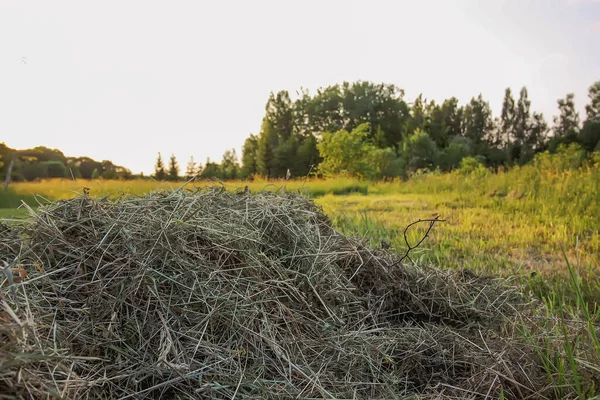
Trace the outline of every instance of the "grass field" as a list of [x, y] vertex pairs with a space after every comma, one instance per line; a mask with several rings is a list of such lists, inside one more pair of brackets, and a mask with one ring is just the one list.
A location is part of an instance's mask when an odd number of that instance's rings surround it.
[[[252, 191], [275, 190], [301, 191], [314, 198], [342, 231], [366, 237], [376, 246], [384, 245], [402, 253], [406, 250], [404, 228], [413, 221], [438, 217], [446, 221], [436, 224], [426, 241], [409, 255], [417, 262], [435, 264], [444, 268], [467, 269], [480, 273], [510, 277], [521, 283], [546, 305], [546, 314], [539, 316], [540, 323], [556, 332], [556, 336], [536, 341], [534, 348], [545, 361], [547, 373], [565, 388], [571, 388], [582, 397], [598, 390], [600, 350], [598, 323], [600, 319], [600, 201], [600, 170], [597, 158], [587, 162], [576, 161], [577, 154], [538, 157], [534, 164], [495, 173], [479, 168], [444, 174], [433, 173], [415, 176], [409, 181], [369, 183], [351, 179], [317, 180], [230, 182], [223, 183], [229, 190], [239, 190], [247, 184]], [[145, 193], [158, 188], [174, 189], [184, 185], [143, 181], [80, 181], [54, 180], [34, 183], [17, 183], [12, 185], [11, 191], [0, 196], [0, 217], [23, 217], [27, 211], [15, 208], [21, 199], [34, 207], [46, 201], [67, 198], [81, 193], [87, 187], [92, 195], [101, 196]], [[409, 242], [415, 244], [424, 233], [428, 224], [417, 224], [407, 232]], [[188, 188], [216, 184], [207, 182], [190, 184]], [[523, 331], [525, 335], [534, 339], [535, 332]]]

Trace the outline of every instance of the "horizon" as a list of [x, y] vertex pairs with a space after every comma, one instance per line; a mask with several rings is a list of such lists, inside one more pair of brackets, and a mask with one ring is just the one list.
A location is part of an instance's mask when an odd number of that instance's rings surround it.
[[190, 157], [204, 164], [207, 158], [219, 163], [224, 150], [235, 148], [239, 155], [244, 139], [251, 133], [258, 133], [269, 93], [287, 89], [294, 100], [302, 86], [314, 94], [319, 87], [360, 80], [394, 84], [405, 91], [405, 99], [411, 103], [418, 95], [439, 102], [455, 95], [463, 105], [481, 92], [498, 117], [506, 86], [515, 94], [526, 85], [534, 111], [542, 112], [549, 123], [557, 112], [556, 101], [573, 92], [577, 108], [583, 120], [588, 87], [599, 79], [600, 55], [589, 50], [600, 47], [600, 2], [596, 0], [506, 1], [491, 4], [465, 0], [452, 4], [441, 1], [410, 2], [325, 2], [281, 3], [267, 0], [253, 3], [235, 2], [215, 4], [186, 2], [163, 7], [145, 2], [126, 3], [105, 2], [103, 7], [69, 2], [0, 4], [0, 33], [13, 39], [0, 45], [0, 62], [8, 69], [0, 78], [0, 106], [4, 112], [0, 122], [1, 142], [17, 150], [39, 146], [59, 149], [68, 157], [88, 156], [98, 160], [108, 159], [135, 172], [152, 173], [158, 151], [166, 159], [174, 153], [182, 170]]

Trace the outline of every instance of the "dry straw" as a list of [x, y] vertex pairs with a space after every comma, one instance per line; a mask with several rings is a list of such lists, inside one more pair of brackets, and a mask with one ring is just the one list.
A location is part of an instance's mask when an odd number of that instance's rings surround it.
[[398, 257], [337, 233], [321, 210], [305, 197], [288, 193], [234, 193], [212, 188], [193, 192], [182, 190], [116, 199], [96, 199], [84, 196], [43, 206], [28, 223], [0, 225], [0, 258], [6, 262], [5, 275], [20, 266], [28, 275], [3, 279], [0, 339], [0, 398], [128, 399], [261, 398], [391, 399], [396, 398], [479, 398], [504, 396], [508, 398], [541, 398], [547, 383], [545, 375], [522, 340], [508, 332], [508, 316], [523, 311], [524, 298], [505, 283], [488, 278], [395, 263]]

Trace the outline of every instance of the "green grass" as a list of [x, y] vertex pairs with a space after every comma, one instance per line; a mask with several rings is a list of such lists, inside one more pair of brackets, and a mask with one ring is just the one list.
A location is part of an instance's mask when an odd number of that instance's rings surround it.
[[0, 208], [0, 219], [4, 219], [23, 218], [27, 217], [28, 213], [27, 209], [23, 208], [16, 209], [12, 208]]
[[[384, 244], [401, 253], [407, 250], [403, 233], [409, 223], [438, 216], [446, 221], [436, 225], [427, 240], [410, 254], [413, 260], [453, 269], [469, 269], [480, 273], [504, 276], [519, 282], [544, 304], [515, 329], [519, 329], [542, 361], [548, 376], [556, 385], [556, 397], [585, 398], [600, 391], [600, 227], [600, 168], [597, 159], [574, 166], [569, 164], [569, 155], [542, 155], [531, 165], [494, 173], [481, 169], [443, 174], [433, 173], [419, 175], [406, 182], [400, 181], [373, 183], [350, 179], [232, 182], [222, 183], [230, 190], [238, 190], [248, 184], [251, 191], [268, 190], [300, 191], [312, 196], [342, 231], [366, 237], [376, 246]], [[0, 201], [0, 207], [16, 207], [21, 199], [30, 204], [47, 199], [53, 200], [71, 197], [89, 187], [91, 195], [102, 196], [124, 193], [142, 194], [157, 188], [178, 188], [183, 182], [173, 184], [148, 181], [54, 181], [13, 184], [9, 195]], [[419, 224], [410, 229], [407, 235], [410, 243], [416, 243], [426, 230], [427, 224]], [[26, 210], [0, 209], [0, 217], [24, 216]], [[200, 182], [189, 186], [201, 186], [214, 183]]]

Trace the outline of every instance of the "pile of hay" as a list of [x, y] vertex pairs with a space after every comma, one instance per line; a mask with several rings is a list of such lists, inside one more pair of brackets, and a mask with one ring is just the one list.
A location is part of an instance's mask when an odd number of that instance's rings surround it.
[[[398, 257], [337, 233], [326, 216], [312, 202], [296, 194], [230, 193], [217, 188], [193, 192], [179, 190], [113, 200], [82, 197], [43, 206], [30, 221], [17, 226], [0, 225], [0, 259], [9, 263], [3, 276], [0, 342], [0, 393], [18, 398], [110, 399], [115, 398], [178, 399], [201, 398], [300, 398], [392, 399], [412, 395], [421, 398], [449, 397], [473, 398], [503, 394], [508, 399], [540, 396], [547, 379], [525, 344], [506, 331], [507, 316], [519, 312], [525, 301], [514, 289], [488, 278], [405, 265], [391, 266]], [[19, 267], [27, 270], [27, 277], [6, 271]]]

